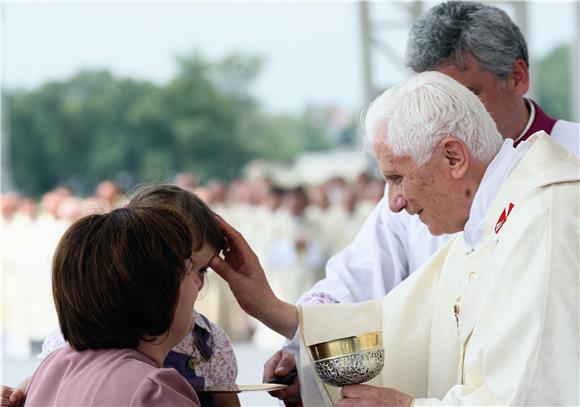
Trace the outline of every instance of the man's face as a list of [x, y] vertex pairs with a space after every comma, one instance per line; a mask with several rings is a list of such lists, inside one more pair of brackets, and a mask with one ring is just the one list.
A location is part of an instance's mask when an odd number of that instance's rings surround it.
[[373, 149], [378, 161], [379, 168], [388, 185], [389, 209], [394, 212], [399, 212], [404, 209], [411, 215], [418, 215], [421, 221], [427, 225], [431, 233], [435, 235], [454, 233], [463, 229], [469, 213], [469, 203], [455, 195], [462, 193], [457, 181], [453, 179], [436, 149], [431, 160], [419, 168], [409, 156], [395, 156], [384, 142], [375, 142]]
[[490, 72], [480, 68], [474, 56], [468, 56], [465, 68], [461, 70], [454, 66], [442, 66], [436, 70], [445, 74], [459, 82], [478, 96], [494, 120], [500, 133], [505, 138], [517, 138], [525, 126], [527, 115], [522, 116], [523, 96], [528, 89], [527, 80], [515, 82], [513, 76], [523, 75], [522, 69], [526, 70], [525, 74], [527, 79], [527, 69], [523, 61], [515, 65], [514, 72], [504, 81], [499, 80]]

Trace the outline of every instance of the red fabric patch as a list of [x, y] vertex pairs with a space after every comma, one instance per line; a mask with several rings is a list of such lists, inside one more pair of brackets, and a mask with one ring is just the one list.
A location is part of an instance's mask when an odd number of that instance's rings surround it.
[[497, 234], [500, 230], [506, 221], [513, 208], [515, 205], [514, 204], [510, 202], [508, 207], [504, 209], [497, 222], [495, 226], [495, 233]]

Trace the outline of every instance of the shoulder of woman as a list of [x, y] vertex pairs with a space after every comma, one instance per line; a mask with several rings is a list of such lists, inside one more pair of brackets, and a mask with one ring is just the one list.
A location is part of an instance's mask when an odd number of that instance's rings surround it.
[[131, 406], [143, 406], [143, 407], [164, 405], [179, 406], [194, 406], [198, 407], [200, 404], [196, 393], [191, 386], [175, 369], [160, 368], [155, 369], [145, 376], [137, 388], [131, 400]]

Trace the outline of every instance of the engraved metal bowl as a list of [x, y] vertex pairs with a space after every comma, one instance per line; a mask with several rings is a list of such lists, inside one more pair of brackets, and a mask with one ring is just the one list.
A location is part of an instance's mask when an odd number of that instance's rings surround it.
[[384, 350], [382, 340], [382, 332], [372, 332], [364, 334], [337, 339], [312, 345], [309, 348], [313, 361], [314, 368], [322, 381], [327, 384], [338, 387], [351, 384], [360, 384], [369, 381], [380, 373], [384, 365]]

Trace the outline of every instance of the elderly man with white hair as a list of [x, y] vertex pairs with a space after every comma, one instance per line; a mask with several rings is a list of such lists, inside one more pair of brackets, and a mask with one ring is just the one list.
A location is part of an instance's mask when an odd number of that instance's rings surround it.
[[[514, 139], [514, 147], [542, 129], [570, 152], [580, 156], [580, 124], [557, 119], [546, 113], [538, 103], [526, 97], [531, 79], [528, 49], [524, 36], [506, 12], [490, 3], [483, 4], [475, 1], [445, 1], [428, 8], [410, 27], [405, 58], [407, 66], [415, 72], [438, 71], [455, 79], [479, 97], [494, 120], [502, 137]], [[302, 304], [359, 302], [380, 299], [425, 263], [449, 239], [449, 235], [432, 236], [417, 217], [409, 216], [402, 206], [403, 200], [391, 192], [389, 200], [384, 197], [370, 214], [350, 244], [330, 258], [326, 266], [326, 275], [296, 301]], [[268, 360], [264, 367], [264, 380], [287, 375], [296, 364], [295, 357], [298, 353], [298, 338], [294, 338]], [[299, 387], [297, 380], [291, 387], [270, 393], [287, 403], [299, 401]], [[535, 31], [544, 29], [534, 26]]]
[[[478, 97], [446, 75], [428, 71], [384, 92], [369, 108], [365, 123], [379, 167], [389, 186], [389, 192], [408, 213], [417, 215], [433, 234], [456, 233], [427, 263], [380, 300], [351, 304], [293, 305], [278, 300], [269, 287], [258, 260], [241, 236], [224, 222], [230, 248], [224, 260], [215, 256], [210, 265], [227, 280], [243, 309], [273, 329], [291, 339], [298, 328], [301, 341], [301, 389], [303, 405], [369, 406], [374, 405], [579, 405], [579, 326], [580, 161], [541, 131], [514, 148], [511, 138], [504, 141]], [[324, 385], [313, 372], [307, 346], [324, 341], [381, 330], [387, 360], [381, 374], [368, 384], [345, 386], [340, 390]]]

